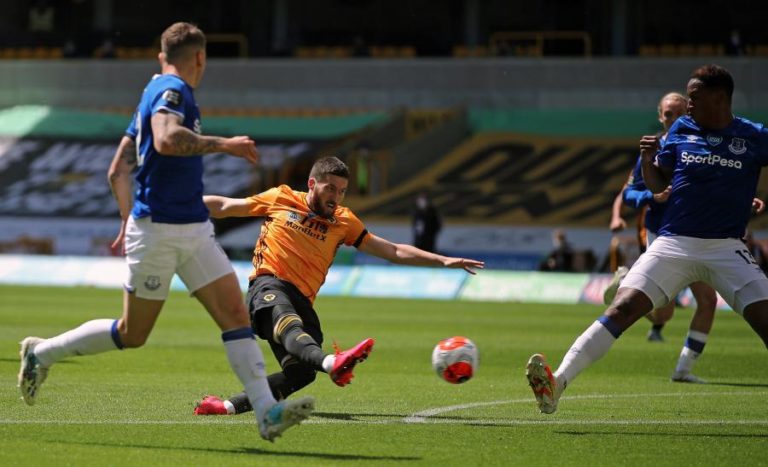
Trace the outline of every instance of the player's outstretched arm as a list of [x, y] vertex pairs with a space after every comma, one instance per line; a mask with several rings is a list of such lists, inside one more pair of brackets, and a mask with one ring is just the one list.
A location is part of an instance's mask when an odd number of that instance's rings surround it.
[[212, 218], [239, 217], [245, 217], [250, 216], [250, 209], [244, 198], [232, 198], [215, 195], [204, 195], [203, 200], [207, 207]]
[[169, 156], [186, 156], [216, 153], [227, 153], [245, 159], [254, 164], [258, 161], [258, 151], [253, 140], [246, 136], [238, 136], [229, 138], [200, 135], [183, 126], [178, 115], [161, 110], [155, 113], [151, 119], [154, 148], [161, 154]]
[[108, 182], [112, 191], [113, 195], [117, 202], [121, 219], [121, 226], [118, 235], [112, 243], [112, 248], [116, 248], [122, 245], [125, 233], [125, 226], [130, 213], [132, 201], [132, 172], [137, 164], [137, 155], [135, 141], [126, 135], [121, 140], [108, 170]]
[[368, 239], [360, 245], [359, 250], [365, 253], [385, 259], [393, 263], [414, 266], [425, 266], [454, 268], [463, 269], [471, 274], [476, 274], [475, 269], [484, 269], [484, 262], [471, 259], [451, 257], [436, 254], [425, 251], [410, 245], [402, 244], [396, 244], [377, 236], [371, 234]]

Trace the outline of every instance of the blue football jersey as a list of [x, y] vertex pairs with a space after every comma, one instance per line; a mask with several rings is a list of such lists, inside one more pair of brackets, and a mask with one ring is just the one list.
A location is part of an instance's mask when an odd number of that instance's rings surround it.
[[768, 131], [762, 125], [736, 116], [729, 126], [720, 130], [708, 130], [701, 128], [690, 116], [683, 116], [675, 122], [669, 132], [666, 141], [657, 155], [658, 165], [673, 169], [672, 192], [665, 211], [659, 232], [661, 236], [687, 236], [701, 238], [742, 238], [745, 233], [762, 166], [768, 165]]
[[[644, 225], [647, 230], [652, 233], [657, 234], [661, 225], [665, 209], [667, 203], [658, 203], [653, 198], [653, 194], [647, 187], [644, 181], [641, 168], [641, 158], [639, 155], [627, 186], [622, 195], [623, 203], [637, 209], [647, 205], [648, 207], [645, 213]], [[661, 143], [663, 144], [666, 136], [662, 136]]]
[[135, 175], [136, 188], [131, 215], [137, 218], [151, 217], [153, 222], [179, 224], [202, 222], [208, 219], [209, 213], [202, 199], [203, 193], [203, 166], [202, 155], [194, 156], [167, 156], [157, 152], [154, 145], [151, 123], [152, 116], [161, 109], [179, 116], [182, 121], [183, 126], [197, 133], [201, 131], [200, 113], [195, 101], [192, 88], [178, 76], [167, 74], [154, 76], [145, 88], [130, 125], [125, 133], [136, 142], [138, 169]]

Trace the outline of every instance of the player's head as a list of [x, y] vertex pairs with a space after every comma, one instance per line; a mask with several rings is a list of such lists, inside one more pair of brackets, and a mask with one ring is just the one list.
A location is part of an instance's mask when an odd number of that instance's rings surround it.
[[342, 202], [347, 190], [349, 177], [349, 170], [346, 164], [336, 157], [324, 157], [315, 162], [310, 172], [308, 183], [308, 189], [307, 202], [311, 210], [322, 217], [332, 218], [337, 207]]
[[688, 114], [701, 126], [707, 128], [716, 127], [720, 120], [731, 117], [731, 103], [734, 87], [734, 82], [730, 73], [724, 68], [717, 65], [705, 65], [695, 70], [689, 80], [687, 87], [688, 99]]
[[668, 131], [672, 124], [681, 116], [685, 115], [687, 111], [687, 98], [681, 94], [676, 92], [671, 92], [664, 95], [660, 100], [657, 108], [658, 110], [658, 120], [663, 125], [665, 132]]
[[182, 22], [177, 22], [168, 27], [161, 35], [161, 51], [159, 57], [161, 63], [171, 64], [178, 68], [186, 69], [191, 75], [188, 79], [193, 81], [190, 85], [195, 87], [202, 78], [206, 63], [206, 38], [203, 32], [196, 26], [190, 23]]

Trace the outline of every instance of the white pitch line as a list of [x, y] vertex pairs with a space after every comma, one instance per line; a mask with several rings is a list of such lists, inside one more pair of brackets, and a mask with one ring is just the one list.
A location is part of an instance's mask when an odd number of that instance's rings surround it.
[[[603, 394], [583, 395], [568, 397], [564, 397], [560, 400], [584, 400], [607, 399], [636, 398], [663, 397], [684, 397], [721, 395], [728, 396], [757, 395], [763, 395], [768, 394], [766, 391], [746, 392], [737, 392], [725, 392], [673, 393], [633, 394]], [[501, 401], [480, 402], [454, 405], [449, 406], [432, 408], [417, 412], [403, 419], [404, 423], [427, 423], [427, 418], [454, 411], [486, 406], [521, 403], [534, 403], [534, 398], [530, 398]]]
[[[536, 420], [494, 419], [483, 418], [473, 419], [443, 419], [430, 417], [454, 411], [480, 407], [510, 404], [533, 404], [533, 398], [478, 402], [432, 408], [417, 412], [407, 417], [375, 420], [325, 418], [315, 417], [305, 421], [304, 424], [356, 424], [373, 425], [396, 424], [461, 424], [511, 426], [536, 425], [556, 425], [560, 426], [575, 425], [621, 425], [625, 426], [660, 425], [675, 425], [679, 426], [696, 425], [768, 426], [768, 420], [669, 420], [647, 419], [626, 420], [604, 419], [580, 420], [564, 420], [551, 417]], [[26, 420], [0, 419], [0, 425], [138, 425], [255, 425], [252, 416], [242, 417], [203, 417], [185, 420]], [[596, 394], [565, 397], [561, 400], [586, 400], [609, 399], [666, 397], [727, 396], [743, 396], [768, 395], [768, 390], [747, 392], [651, 393], [641, 394]]]
[[[556, 419], [538, 420], [454, 419], [432, 419], [424, 424], [452, 424], [475, 425], [514, 426], [539, 425], [566, 426], [616, 425], [625, 426], [693, 426], [716, 425], [745, 426], [768, 426], [768, 420], [656, 420], [650, 419], [628, 420], [601, 419], [585, 420], [560, 420]], [[57, 420], [0, 420], [0, 425], [31, 425], [84, 426], [130, 425], [137, 426], [151, 425], [162, 426], [177, 426], [250, 425], [256, 426], [251, 417], [234, 420], [218, 420], [214, 423], [210, 424], [202, 420], [197, 421], [189, 420], [149, 420], [145, 421], [127, 420], [71, 420], [67, 421]], [[302, 423], [307, 425], [342, 424], [375, 425], [389, 425], [405, 423], [399, 420], [348, 420], [313, 418]]]

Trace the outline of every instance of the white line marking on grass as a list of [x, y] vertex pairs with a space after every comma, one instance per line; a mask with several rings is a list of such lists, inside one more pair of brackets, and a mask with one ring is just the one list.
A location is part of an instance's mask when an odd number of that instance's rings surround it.
[[[578, 420], [566, 420], [550, 417], [535, 420], [515, 419], [497, 419], [479, 418], [475, 419], [441, 418], [429, 418], [453, 411], [508, 404], [534, 404], [533, 398], [490, 401], [454, 405], [427, 409], [402, 418], [396, 417], [374, 420], [326, 418], [317, 416], [302, 423], [309, 425], [338, 424], [381, 425], [392, 424], [450, 424], [512, 426], [535, 425], [557, 425], [562, 426], [573, 425], [586, 426], [590, 425], [653, 426], [674, 425], [678, 426], [699, 425], [768, 426], [768, 420], [761, 419], [753, 420], [676, 420], [644, 419], [626, 420], [604, 419]], [[72, 425], [131, 425], [135, 426], [148, 425], [196, 425], [200, 426], [223, 425], [256, 425], [251, 415], [247, 414], [240, 417], [198, 417], [182, 420], [35, 420], [0, 419], [0, 425], [57, 425], [61, 426]], [[634, 399], [632, 398], [718, 396], [761, 396], [768, 395], [768, 391], [747, 392], [654, 393], [638, 394], [597, 394], [565, 397], [561, 400]], [[349, 415], [363, 417], [360, 413]]]
[[[599, 394], [564, 397], [560, 400], [584, 400], [607, 399], [636, 398], [663, 397], [684, 397], [722, 395], [727, 396], [762, 395], [768, 394], [765, 390], [756, 392], [716, 392], [682, 393], [678, 392], [670, 393], [630, 394]], [[403, 419], [404, 423], [426, 423], [428, 418], [449, 412], [480, 407], [506, 404], [527, 403], [535, 404], [535, 399], [532, 397], [523, 399], [471, 403], [432, 408], [417, 412]], [[430, 420], [430, 423], [435, 423], [435, 420]]]
[[[742, 426], [768, 426], [768, 420], [655, 420], [651, 419], [629, 420], [609, 420], [605, 419], [583, 420], [559, 420], [555, 419], [541, 420], [458, 419], [457, 419], [434, 419], [424, 423], [430, 424], [492, 425], [497, 426], [554, 425], [564, 426], [573, 425], [583, 426], [598, 425], [646, 426], [665, 425], [688, 426], [719, 425]], [[218, 420], [214, 423], [208, 423], [204, 421], [182, 420], [149, 420], [145, 421], [127, 420], [6, 420], [0, 419], [0, 425], [25, 425], [84, 426], [130, 425], [137, 426], [153, 425], [160, 426], [176, 426], [249, 425], [255, 426], [255, 422], [248, 417], [231, 420]], [[388, 425], [405, 423], [403, 420], [349, 420], [314, 418], [302, 423], [306, 425], [341, 424], [372, 425]]]

